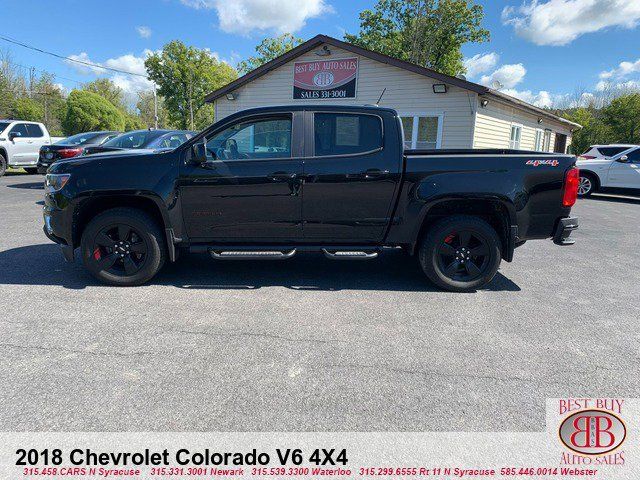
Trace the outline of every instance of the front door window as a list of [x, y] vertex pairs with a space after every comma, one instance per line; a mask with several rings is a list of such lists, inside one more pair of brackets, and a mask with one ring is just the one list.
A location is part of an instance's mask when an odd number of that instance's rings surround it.
[[284, 158], [291, 158], [291, 141], [292, 121], [290, 116], [283, 117], [251, 120], [235, 124], [214, 135], [207, 143], [207, 155], [220, 160], [257, 159]]

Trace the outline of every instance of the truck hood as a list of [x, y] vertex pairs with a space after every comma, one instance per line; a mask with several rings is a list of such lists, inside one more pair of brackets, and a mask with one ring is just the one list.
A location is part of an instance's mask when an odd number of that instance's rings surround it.
[[173, 150], [169, 149], [162, 149], [158, 150], [148, 149], [130, 149], [128, 150], [120, 150], [94, 154], [85, 156], [74, 157], [69, 159], [60, 160], [54, 163], [49, 169], [49, 173], [64, 173], [81, 166], [87, 166], [107, 163], [111, 160], [115, 161], [118, 166], [130, 159], [133, 162], [150, 160], [163, 158]]

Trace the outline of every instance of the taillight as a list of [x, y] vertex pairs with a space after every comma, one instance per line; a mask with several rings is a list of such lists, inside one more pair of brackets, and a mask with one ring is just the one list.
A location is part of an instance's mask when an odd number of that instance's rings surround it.
[[575, 203], [577, 199], [578, 194], [579, 176], [579, 169], [574, 167], [567, 171], [565, 178], [564, 186], [563, 201], [563, 206], [568, 207], [572, 207]]
[[57, 152], [61, 158], [71, 158], [79, 155], [83, 152], [83, 148], [70, 148], [66, 149], [62, 149]]

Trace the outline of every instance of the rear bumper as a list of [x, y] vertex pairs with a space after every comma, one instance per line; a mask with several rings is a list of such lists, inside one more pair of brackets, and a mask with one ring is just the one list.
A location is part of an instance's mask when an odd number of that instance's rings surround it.
[[577, 218], [573, 217], [559, 219], [558, 223], [554, 232], [553, 240], [556, 245], [566, 246], [575, 244], [575, 240], [569, 238], [572, 232], [579, 228], [579, 223]]

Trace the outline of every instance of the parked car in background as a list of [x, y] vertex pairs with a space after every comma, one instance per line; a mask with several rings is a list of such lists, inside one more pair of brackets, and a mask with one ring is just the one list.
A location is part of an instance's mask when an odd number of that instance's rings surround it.
[[[626, 189], [640, 190], [640, 146], [634, 145], [613, 145], [609, 146], [593, 146], [587, 153], [592, 152], [588, 155], [582, 155], [578, 158], [577, 165], [580, 170], [580, 176], [578, 192], [579, 196], [586, 197], [597, 191], [617, 189], [628, 190]], [[595, 156], [595, 149], [599, 154], [605, 156]], [[605, 155], [612, 152], [611, 156]]]
[[611, 144], [609, 145], [593, 145], [588, 148], [583, 154], [579, 156], [579, 160], [586, 160], [605, 159], [610, 158], [636, 146], [632, 144]]
[[111, 131], [96, 131], [94, 132], [86, 132], [68, 137], [50, 145], [45, 145], [40, 148], [39, 158], [37, 163], [38, 173], [45, 173], [48, 167], [57, 160], [75, 157], [81, 155], [88, 146], [98, 146], [115, 137], [123, 132]]
[[36, 173], [40, 148], [51, 143], [51, 139], [48, 131], [43, 123], [14, 120], [0, 120], [0, 176], [3, 176], [9, 167], [18, 168], [23, 168], [29, 173]]
[[99, 146], [91, 147], [85, 149], [84, 155], [122, 150], [135, 149], [146, 149], [150, 150], [169, 149], [176, 148], [186, 141], [194, 136], [195, 132], [190, 131], [170, 130], [139, 130], [124, 133], [110, 140]]

